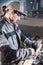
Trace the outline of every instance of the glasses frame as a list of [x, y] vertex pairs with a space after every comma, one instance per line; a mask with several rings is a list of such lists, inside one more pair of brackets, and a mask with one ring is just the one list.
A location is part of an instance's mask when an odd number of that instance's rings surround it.
[[16, 10], [14, 10], [14, 14], [15, 13], [19, 16], [21, 16], [20, 12]]

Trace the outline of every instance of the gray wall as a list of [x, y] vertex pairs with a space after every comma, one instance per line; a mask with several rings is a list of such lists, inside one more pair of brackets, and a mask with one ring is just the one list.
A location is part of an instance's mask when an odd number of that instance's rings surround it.
[[37, 18], [33, 17], [35, 18], [31, 18], [27, 17], [29, 18], [21, 19], [18, 23], [23, 25], [32, 26], [37, 27], [35, 26], [42, 27], [43, 27], [43, 18]]

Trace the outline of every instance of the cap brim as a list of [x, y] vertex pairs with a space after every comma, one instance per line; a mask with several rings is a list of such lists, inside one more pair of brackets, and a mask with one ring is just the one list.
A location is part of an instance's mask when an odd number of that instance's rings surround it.
[[17, 10], [14, 10], [14, 12], [18, 12], [20, 14], [24, 16], [25, 16], [27, 15]]

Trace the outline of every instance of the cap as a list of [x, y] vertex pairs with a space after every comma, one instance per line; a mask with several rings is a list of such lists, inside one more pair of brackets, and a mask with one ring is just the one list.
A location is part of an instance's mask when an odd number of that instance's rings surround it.
[[10, 2], [7, 6], [6, 10], [11, 9], [16, 11], [20, 13], [21, 15], [26, 16], [26, 15], [22, 10], [21, 8], [20, 10], [20, 3], [18, 2]]

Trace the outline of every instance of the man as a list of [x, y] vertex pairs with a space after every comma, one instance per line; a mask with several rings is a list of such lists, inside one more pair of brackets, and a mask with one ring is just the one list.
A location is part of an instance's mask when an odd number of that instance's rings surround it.
[[[4, 14], [2, 15], [0, 16], [2, 16], [2, 20], [0, 22], [2, 24], [1, 27], [0, 31], [1, 29], [0, 34], [0, 47], [2, 47], [4, 51], [4, 56], [6, 59], [6, 60], [4, 59], [3, 60], [3, 64], [5, 65], [7, 64], [5, 64], [6, 62], [5, 61], [7, 60], [9, 63], [11, 60], [15, 60], [15, 59], [20, 57], [21, 59], [22, 60], [23, 60], [32, 55], [34, 55], [35, 52], [33, 48], [27, 48], [23, 49], [23, 47], [21, 50], [20, 46], [21, 42], [24, 42], [26, 44], [34, 43], [36, 41], [32, 41], [25, 37], [27, 36], [23, 35], [23, 34], [19, 28], [17, 23], [15, 23], [19, 20], [20, 20], [21, 15], [26, 16], [22, 11], [21, 13], [22, 8], [20, 11], [19, 7], [17, 10], [17, 5], [15, 5], [15, 2], [11, 2], [8, 6], [3, 6], [3, 10], [2, 10]], [[13, 5], [13, 3], [14, 3], [14, 4]]]

